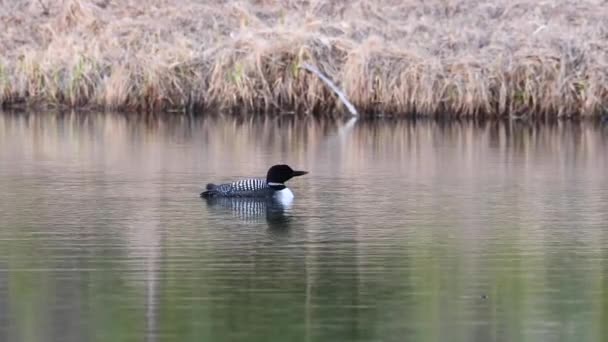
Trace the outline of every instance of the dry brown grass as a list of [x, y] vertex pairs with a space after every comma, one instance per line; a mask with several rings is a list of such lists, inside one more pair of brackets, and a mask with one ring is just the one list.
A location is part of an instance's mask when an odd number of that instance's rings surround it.
[[98, 107], [111, 110], [196, 110], [203, 108], [286, 111], [328, 112], [341, 105], [317, 77], [298, 68], [305, 61], [316, 66], [341, 85], [352, 102], [364, 113], [380, 112], [402, 114], [506, 115], [510, 113], [557, 116], [598, 114], [608, 109], [608, 8], [605, 0], [506, 1], [498, 0], [352, 0], [244, 0], [238, 1], [212, 0], [120, 0], [0, 0], [0, 103], [6, 106], [18, 103]]

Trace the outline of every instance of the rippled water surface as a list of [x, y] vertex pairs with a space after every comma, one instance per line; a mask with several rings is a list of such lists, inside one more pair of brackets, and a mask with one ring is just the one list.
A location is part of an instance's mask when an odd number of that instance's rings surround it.
[[[536, 341], [608, 341], [608, 128], [586, 123], [551, 124], [384, 121], [333, 122], [290, 118], [242, 120], [232, 118], [200, 119], [181, 117], [142, 118], [96, 114], [60, 115], [43, 113], [36, 115], [0, 114], [0, 341]], [[288, 182], [296, 197], [290, 207], [276, 207], [264, 202], [238, 201], [208, 203], [197, 196], [206, 183], [265, 175], [267, 167], [280, 161], [311, 173]]]

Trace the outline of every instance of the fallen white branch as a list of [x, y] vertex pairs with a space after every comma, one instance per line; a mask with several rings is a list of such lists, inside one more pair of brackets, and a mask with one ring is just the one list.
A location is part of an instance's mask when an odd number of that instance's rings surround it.
[[329, 78], [324, 75], [315, 67], [307, 63], [302, 63], [300, 67], [305, 69], [310, 72], [316, 75], [324, 81], [339, 98], [353, 116], [358, 116], [358, 113], [354, 105], [348, 100], [346, 96]]

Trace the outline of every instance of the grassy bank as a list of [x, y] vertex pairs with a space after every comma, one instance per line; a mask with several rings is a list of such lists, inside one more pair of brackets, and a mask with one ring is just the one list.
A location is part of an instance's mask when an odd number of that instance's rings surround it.
[[146, 0], [0, 0], [0, 102], [5, 107], [20, 104], [102, 108], [110, 110], [197, 110], [208, 108], [283, 111], [327, 112], [342, 106], [318, 77], [299, 68], [305, 62], [314, 65], [339, 84], [353, 103], [364, 113], [381, 112], [402, 114], [507, 115], [511, 113], [555, 116], [596, 115], [608, 110], [608, 6], [601, 0], [510, 1], [494, 0], [379, 0], [320, 0], [316, 1], [276, 0], [225, 1], [219, 0]]

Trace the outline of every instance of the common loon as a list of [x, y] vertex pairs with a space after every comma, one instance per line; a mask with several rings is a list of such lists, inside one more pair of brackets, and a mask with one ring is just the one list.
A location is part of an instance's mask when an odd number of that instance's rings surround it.
[[282, 200], [289, 200], [293, 198], [293, 194], [290, 189], [286, 187], [284, 183], [295, 176], [301, 176], [307, 174], [307, 171], [296, 171], [287, 165], [283, 164], [271, 166], [267, 173], [266, 179], [258, 178], [245, 179], [218, 185], [211, 183], [207, 184], [206, 190], [199, 195], [203, 198], [224, 197], [271, 197], [278, 198]]

